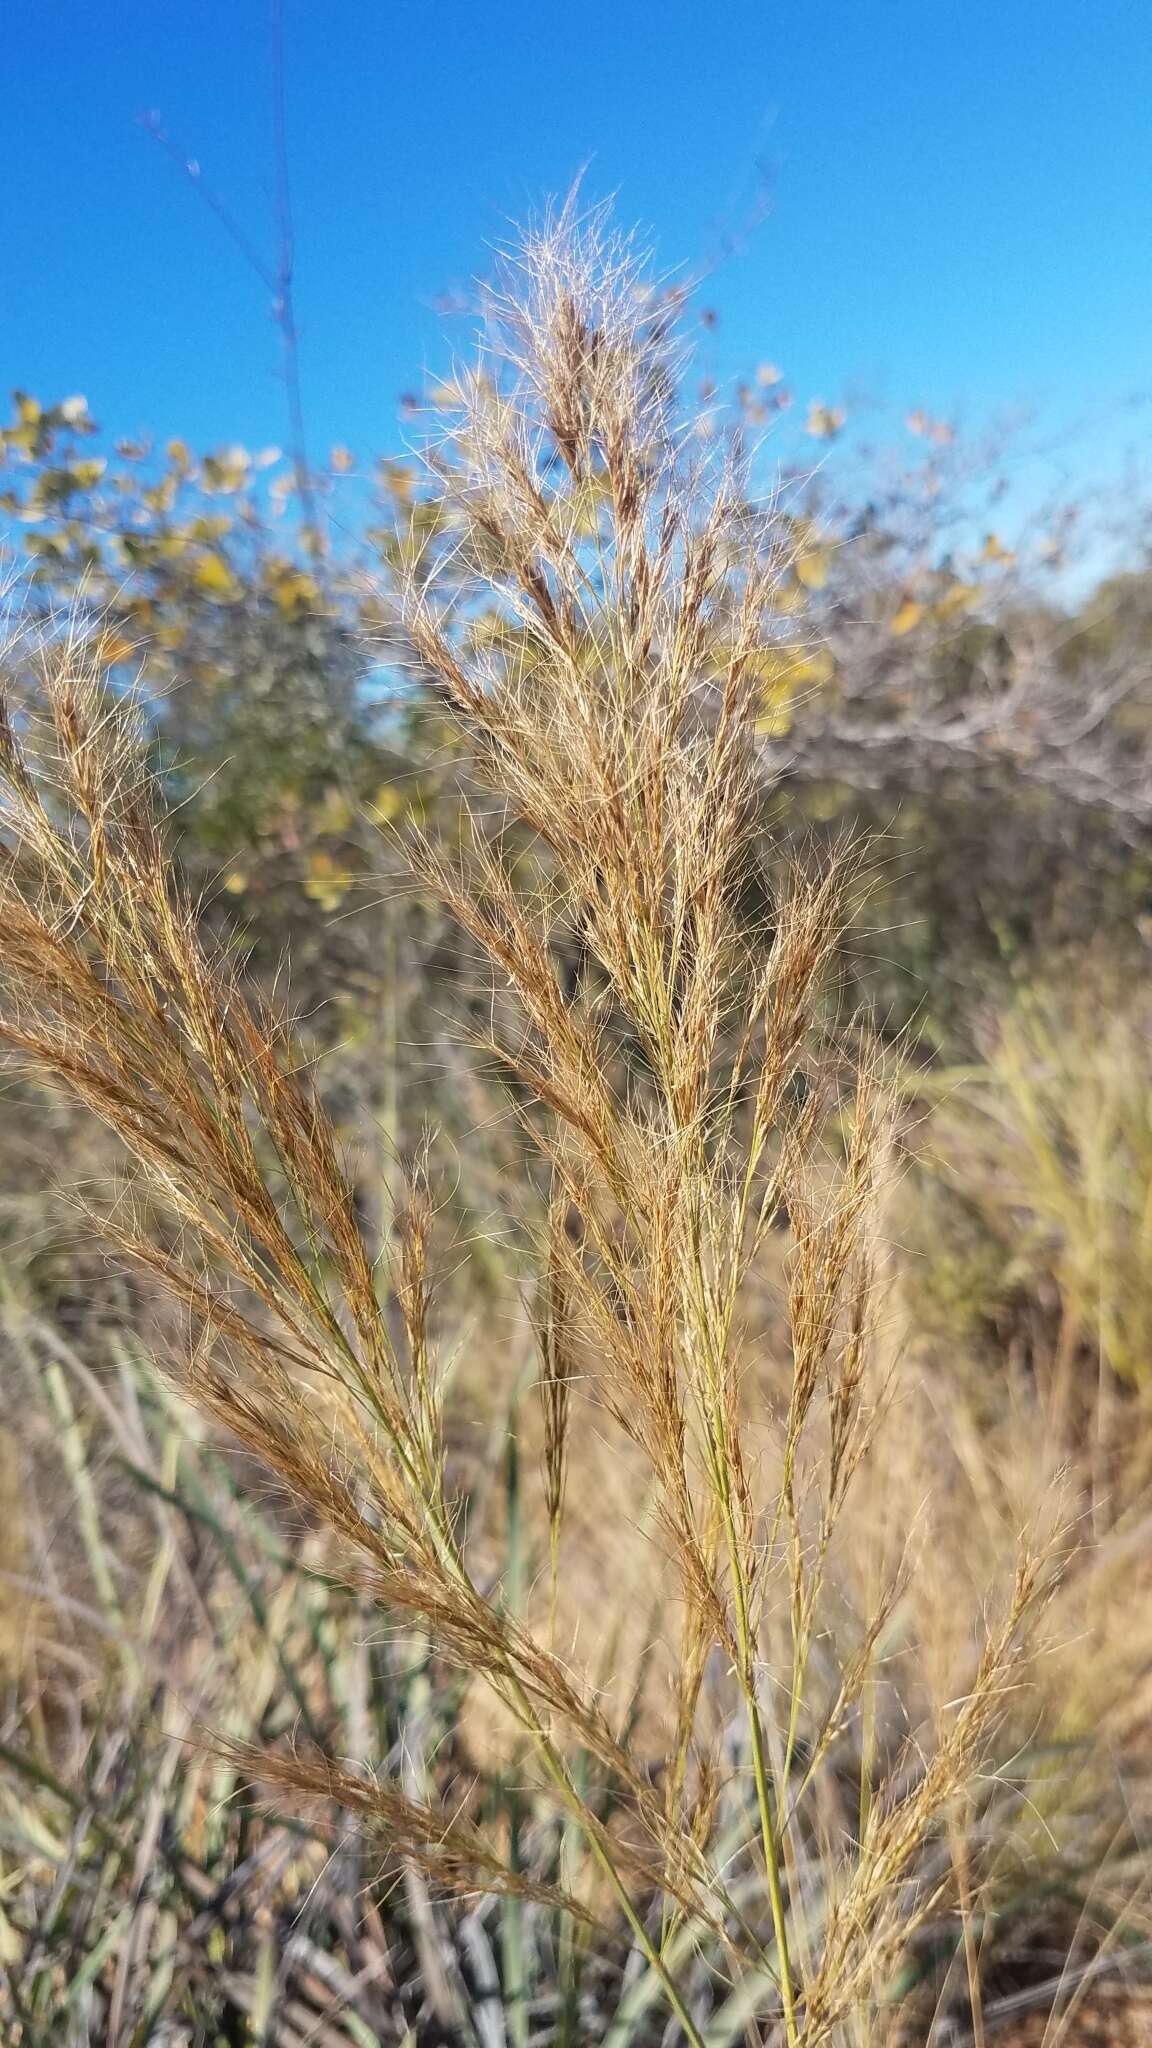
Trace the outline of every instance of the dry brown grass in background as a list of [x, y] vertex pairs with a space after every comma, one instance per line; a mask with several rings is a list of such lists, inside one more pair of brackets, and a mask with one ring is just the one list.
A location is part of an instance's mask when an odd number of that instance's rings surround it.
[[[898, 1961], [939, 1904], [975, 1882], [963, 1849], [999, 1725], [1021, 1681], [1046, 1565], [1026, 1527], [1000, 1548], [983, 1617], [966, 1602], [933, 1670], [928, 1613], [949, 1597], [930, 1512], [918, 1541], [896, 1523], [916, 1487], [882, 1500], [875, 1237], [888, 1117], [881, 1075], [832, 1034], [820, 1006], [858, 864], [850, 855], [778, 892], [762, 929], [742, 909], [755, 854], [756, 743], [782, 554], [774, 515], [751, 501], [739, 460], [704, 462], [677, 411], [674, 307], [600, 223], [565, 219], [518, 250], [476, 368], [457, 377], [457, 415], [427, 457], [438, 539], [471, 575], [445, 617], [418, 568], [398, 598], [414, 671], [463, 728], [502, 811], [476, 811], [462, 854], [413, 838], [410, 862], [491, 962], [489, 1054], [501, 1063], [547, 1182], [535, 1315], [546, 1515], [542, 1588], [482, 1577], [446, 1473], [443, 1359], [435, 1339], [428, 1252], [434, 1191], [417, 1171], [382, 1246], [368, 1246], [333, 1131], [288, 1033], [205, 943], [174, 884], [130, 706], [105, 689], [99, 641], [63, 632], [42, 647], [42, 701], [3, 723], [2, 1030], [13, 1056], [68, 1090], [123, 1141], [124, 1180], [89, 1208], [91, 1228], [165, 1289], [188, 1331], [163, 1361], [182, 1391], [331, 1532], [334, 1570], [392, 1627], [418, 1631], [500, 1710], [527, 1793], [554, 1815], [564, 1848], [546, 1872], [510, 1855], [506, 1833], [437, 1798], [434, 1777], [306, 1743], [228, 1751], [265, 1791], [347, 1814], [438, 1888], [505, 1898], [558, 1915], [570, 1946], [628, 1933], [638, 1956], [633, 2005], [664, 2001], [677, 2039], [783, 2038], [792, 2047], [875, 2038]], [[618, 1534], [622, 1553], [642, 1522], [674, 1651], [664, 1664], [659, 1767], [606, 1670], [562, 1620], [573, 1413], [594, 1406], [626, 1440], [639, 1493]], [[769, 1236], [787, 1228], [785, 1398], [765, 1413], [749, 1304]], [[889, 1658], [921, 1659], [919, 1717], [881, 1712]], [[575, 989], [560, 981], [558, 941], [583, 962]]]

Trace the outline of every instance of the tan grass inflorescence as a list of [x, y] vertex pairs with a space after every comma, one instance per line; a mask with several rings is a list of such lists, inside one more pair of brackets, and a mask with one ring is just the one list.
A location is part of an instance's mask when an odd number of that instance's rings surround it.
[[[536, 1900], [583, 1924], [622, 1917], [682, 2036], [702, 2048], [708, 2024], [682, 1987], [684, 1961], [703, 1945], [746, 2023], [797, 2046], [861, 2036], [896, 1958], [944, 1880], [914, 1883], [922, 1851], [982, 1769], [1045, 1575], [1026, 1544], [1004, 1613], [990, 1619], [964, 1697], [942, 1713], [932, 1755], [896, 1754], [850, 1825], [829, 1823], [821, 1773], [873, 1687], [905, 1560], [879, 1574], [823, 1687], [826, 1577], [847, 1501], [870, 1457], [883, 1402], [875, 1360], [877, 1211], [889, 1124], [882, 1076], [859, 1031], [837, 1033], [824, 999], [842, 923], [862, 874], [853, 852], [765, 892], [759, 848], [757, 730], [786, 544], [773, 510], [754, 501], [738, 447], [704, 453], [677, 410], [676, 305], [602, 222], [568, 214], [522, 243], [487, 306], [484, 345], [425, 451], [431, 546], [453, 554], [452, 607], [439, 607], [426, 561], [394, 596], [413, 675], [465, 734], [493, 802], [475, 805], [459, 847], [408, 837], [408, 860], [490, 963], [488, 1054], [500, 1063], [540, 1164], [539, 1378], [551, 1589], [542, 1617], [480, 1579], [446, 1474], [442, 1375], [430, 1306], [431, 1192], [418, 1173], [383, 1247], [368, 1247], [335, 1134], [288, 1031], [204, 938], [174, 879], [131, 705], [107, 687], [99, 638], [77, 628], [44, 638], [37, 702], [4, 714], [1, 1029], [12, 1054], [69, 1091], [122, 1139], [129, 1166], [91, 1227], [156, 1277], [187, 1319], [187, 1351], [166, 1361], [184, 1391], [328, 1526], [349, 1583], [489, 1690], [515, 1729], [523, 1768], [589, 1858], [579, 1894], [516, 1869], [498, 1839], [371, 1766], [291, 1749], [242, 1759], [254, 1783], [345, 1806], [443, 1887]], [[663, 1765], [656, 1771], [556, 1616], [564, 1569], [567, 1448], [574, 1404], [597, 1404], [632, 1444], [677, 1634]], [[788, 1231], [786, 1393], [780, 1413], [763, 1412], [747, 1300], [767, 1244]], [[575, 986], [561, 974], [560, 948], [581, 961]]]

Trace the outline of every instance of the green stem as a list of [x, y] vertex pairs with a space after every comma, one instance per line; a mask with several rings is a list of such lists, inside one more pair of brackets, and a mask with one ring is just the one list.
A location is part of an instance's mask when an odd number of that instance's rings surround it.
[[740, 1663], [739, 1679], [748, 1717], [759, 1822], [768, 1890], [779, 1963], [779, 1985], [788, 2048], [797, 2048], [799, 2035], [781, 1870], [780, 1846], [773, 1817], [768, 1765], [763, 1725], [756, 1693], [751, 1633], [749, 1626], [747, 1602], [728, 1490], [723, 1489], [721, 1499], [733, 1578]]
[[750, 1685], [746, 1694], [750, 1728], [754, 1775], [770, 1902], [779, 1958], [779, 1982], [786, 2036], [790, 2048], [795, 2048], [799, 2041], [795, 1996], [789, 1950], [786, 1911], [781, 1881], [780, 1851], [772, 1816], [763, 1728], [758, 1706]]
[[[692, 2048], [705, 2048], [705, 2044], [658, 1949], [653, 1942], [610, 1855], [594, 1827], [583, 1826], [591, 1851], [613, 1892], [648, 1963], [660, 1981], [670, 2005], [682, 2027]], [[511, 1671], [505, 1678], [510, 1700], [531, 1737], [543, 1769], [560, 1794], [565, 1807], [584, 1826], [588, 1814], [566, 1766], [537, 1717], [528, 1694]]]

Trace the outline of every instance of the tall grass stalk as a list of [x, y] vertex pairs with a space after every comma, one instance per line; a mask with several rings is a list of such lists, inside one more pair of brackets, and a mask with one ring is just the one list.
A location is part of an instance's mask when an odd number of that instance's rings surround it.
[[[653, 288], [628, 245], [571, 212], [523, 242], [489, 297], [480, 361], [458, 373], [425, 454], [428, 551], [394, 595], [413, 678], [462, 732], [495, 800], [470, 806], [459, 846], [408, 836], [408, 860], [489, 962], [485, 1054], [499, 1062], [540, 1162], [546, 1231], [540, 1368], [551, 1592], [544, 1621], [475, 1572], [449, 1477], [429, 1263], [436, 1205], [418, 1172], [380, 1246], [369, 1247], [336, 1136], [288, 1030], [205, 940], [172, 872], [132, 702], [109, 685], [100, 637], [62, 629], [39, 648], [37, 697], [3, 713], [0, 1028], [12, 1054], [76, 1096], [122, 1140], [129, 1164], [112, 1196], [87, 1206], [93, 1228], [158, 1282], [184, 1318], [190, 1341], [167, 1360], [183, 1391], [325, 1522], [348, 1582], [494, 1694], [561, 1825], [585, 1842], [592, 1882], [539, 1877], [431, 1790], [320, 1751], [232, 1752], [254, 1781], [304, 1798], [340, 1802], [440, 1888], [537, 1902], [581, 1925], [621, 1916], [687, 2042], [705, 2040], [680, 1963], [702, 1946], [754, 1992], [757, 2015], [796, 2048], [831, 2039], [864, 2009], [916, 1919], [902, 1892], [923, 1844], [982, 1761], [1042, 1574], [1030, 1556], [931, 1757], [863, 1805], [859, 1840], [824, 1841], [808, 1794], [858, 1705], [897, 1587], [883, 1585], [819, 1711], [807, 1685], [833, 1539], [873, 1438], [874, 1213], [885, 1153], [885, 1098], [876, 1069], [838, 1046], [820, 1006], [861, 863], [846, 850], [824, 871], [771, 883], [758, 836], [758, 728], [772, 677], [787, 526], [753, 495], [740, 447], [700, 435], [678, 409], [678, 295]], [[622, 1431], [645, 1467], [679, 1623], [665, 1767], [657, 1774], [557, 1621], [565, 1567], [566, 1452], [576, 1388]], [[787, 1398], [776, 1429], [755, 1408], [746, 1299], [770, 1235], [789, 1230]], [[751, 1764], [752, 1798], [724, 1756], [734, 1717]], [[735, 1849], [717, 1850], [720, 1795], [741, 1814]], [[732, 1881], [748, 1830], [759, 1840], [759, 1878]], [[835, 1105], [846, 1133], [837, 1163], [820, 1136]], [[783, 1628], [788, 1648], [769, 1674], [764, 1645]]]

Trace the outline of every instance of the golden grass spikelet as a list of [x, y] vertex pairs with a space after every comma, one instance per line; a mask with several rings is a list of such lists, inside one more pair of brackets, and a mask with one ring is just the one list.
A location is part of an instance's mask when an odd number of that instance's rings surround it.
[[372, 1774], [353, 1772], [324, 1755], [299, 1750], [278, 1752], [237, 1744], [216, 1744], [220, 1754], [256, 1790], [276, 1788], [289, 1792], [305, 1811], [311, 1805], [322, 1813], [334, 1806], [360, 1817], [392, 1856], [414, 1861], [428, 1877], [450, 1894], [466, 1895], [472, 1892], [524, 1898], [564, 1911], [584, 1926], [597, 1924], [586, 1906], [570, 1894], [542, 1884], [502, 1862], [481, 1832], [464, 1818], [421, 1804], [397, 1785]]

